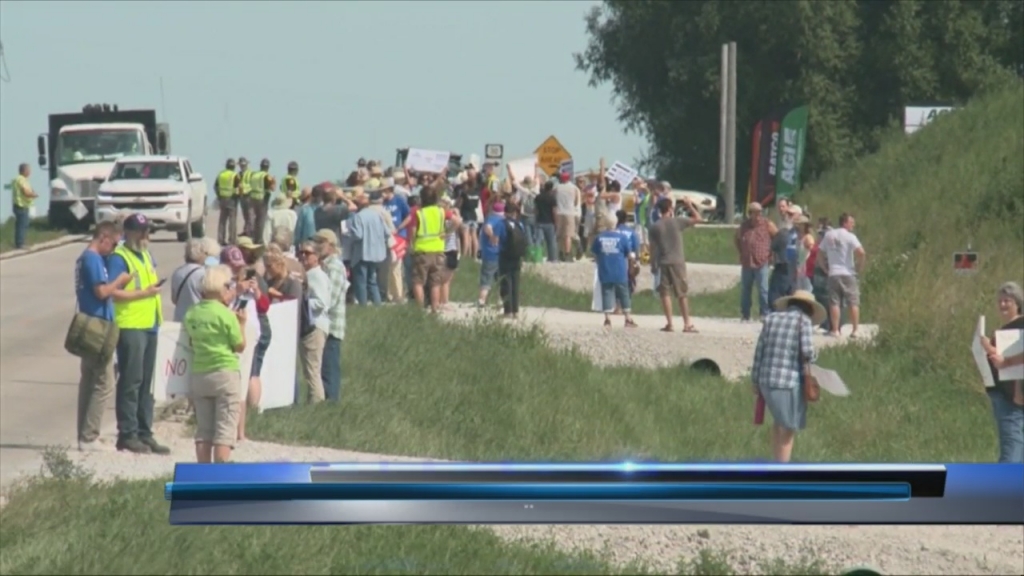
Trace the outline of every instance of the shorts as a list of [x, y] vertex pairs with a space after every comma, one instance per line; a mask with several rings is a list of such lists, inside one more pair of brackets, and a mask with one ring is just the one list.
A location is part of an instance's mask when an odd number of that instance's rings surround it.
[[556, 217], [556, 234], [558, 239], [564, 241], [575, 237], [577, 233], [576, 228], [576, 218], [572, 216], [558, 214]]
[[668, 295], [677, 298], [682, 298], [687, 296], [688, 290], [688, 285], [686, 279], [686, 274], [685, 265], [677, 264], [668, 264], [659, 267], [658, 274], [658, 291], [660, 295], [664, 296]]
[[454, 275], [459, 263], [459, 255], [458, 251], [447, 251], [445, 254], [445, 268], [442, 275], [444, 283], [450, 282]]
[[232, 370], [222, 370], [208, 373], [192, 373], [190, 377], [190, 398], [194, 407], [196, 423], [195, 441], [206, 442], [222, 446], [234, 446], [238, 433], [238, 422], [241, 409], [242, 393], [240, 372]]
[[479, 228], [479, 223], [475, 219], [475, 214], [473, 219], [471, 220], [463, 218], [462, 228], [467, 231], [472, 232], [476, 232]]
[[641, 246], [648, 244], [647, 233], [646, 227], [638, 224], [634, 224], [633, 230], [637, 237], [638, 243]]
[[603, 312], [607, 314], [613, 312], [618, 304], [622, 311], [629, 312], [631, 308], [631, 299], [629, 290], [627, 284], [609, 283], [601, 283], [602, 305]]
[[412, 272], [413, 284], [422, 286], [425, 285], [438, 286], [443, 284], [444, 280], [443, 276], [445, 267], [445, 254], [441, 252], [437, 253], [416, 253], [413, 257], [413, 270]]
[[859, 280], [854, 276], [842, 275], [844, 276], [829, 276], [827, 282], [827, 291], [829, 304], [832, 306], [841, 306], [845, 300], [848, 307], [859, 307], [860, 303]]
[[496, 278], [498, 271], [498, 261], [490, 262], [485, 261], [481, 263], [480, 281], [479, 285], [481, 289], [487, 289], [491, 288]]

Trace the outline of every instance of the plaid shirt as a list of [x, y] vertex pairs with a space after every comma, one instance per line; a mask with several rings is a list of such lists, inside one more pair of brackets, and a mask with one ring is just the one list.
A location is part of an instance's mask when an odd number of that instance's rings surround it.
[[745, 219], [740, 226], [737, 233], [741, 265], [746, 268], [760, 268], [769, 263], [771, 256], [771, 236], [767, 219], [761, 217], [756, 221], [749, 218]]
[[330, 282], [331, 292], [328, 304], [328, 316], [330, 324], [329, 336], [339, 339], [344, 339], [346, 323], [346, 294], [349, 284], [344, 265], [337, 256], [332, 256], [322, 261], [322, 267], [327, 274]]
[[769, 314], [766, 318], [757, 343], [751, 374], [752, 381], [757, 387], [776, 389], [791, 389], [801, 385], [802, 367], [801, 358], [807, 358], [811, 364], [817, 357], [811, 341], [811, 335], [814, 329], [810, 320], [800, 309], [790, 308], [786, 310]]

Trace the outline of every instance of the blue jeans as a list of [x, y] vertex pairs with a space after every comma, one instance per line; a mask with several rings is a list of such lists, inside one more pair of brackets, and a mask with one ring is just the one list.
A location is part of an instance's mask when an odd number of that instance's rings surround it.
[[[772, 269], [770, 274], [769, 281], [768, 298], [767, 302], [770, 306], [779, 298], [786, 296], [791, 295], [793, 291], [793, 279], [788, 265], [784, 264], [775, 264]], [[770, 310], [762, 309], [760, 313], [765, 314]]]
[[321, 369], [321, 377], [324, 389], [326, 401], [339, 402], [340, 400], [342, 377], [342, 340], [328, 334], [324, 348]]
[[751, 268], [743, 267], [741, 271], [741, 318], [748, 320], [751, 318], [752, 305], [752, 289], [756, 287], [758, 295], [758, 308], [760, 316], [764, 316], [770, 311], [769, 302], [768, 266], [766, 265], [759, 268]]
[[355, 264], [353, 271], [354, 297], [359, 305], [365, 305], [368, 299], [375, 305], [381, 305], [381, 297], [378, 282], [378, 267], [379, 263], [362, 261]]
[[15, 220], [15, 229], [14, 242], [16, 250], [24, 247], [30, 222], [29, 209], [15, 206], [13, 209]]
[[534, 216], [523, 216], [522, 221], [528, 246], [532, 246], [539, 243], [537, 224]]
[[548, 262], [558, 262], [558, 249], [556, 241], [556, 230], [554, 224], [541, 223], [537, 225], [537, 231], [538, 243], [542, 241], [546, 248]]
[[152, 384], [157, 348], [157, 332], [148, 330], [121, 329], [116, 350], [118, 370], [115, 399], [115, 409], [118, 432], [118, 441], [122, 442], [132, 439], [145, 439], [153, 437], [154, 398], [152, 388]]
[[610, 313], [614, 311], [617, 302], [624, 312], [629, 312], [631, 308], [631, 296], [628, 288], [628, 284], [610, 283], [601, 283], [602, 297], [602, 308], [605, 313]]
[[996, 424], [999, 443], [999, 463], [1024, 463], [1024, 407], [1013, 404], [1000, 389], [988, 390], [988, 395], [991, 402], [994, 419]]

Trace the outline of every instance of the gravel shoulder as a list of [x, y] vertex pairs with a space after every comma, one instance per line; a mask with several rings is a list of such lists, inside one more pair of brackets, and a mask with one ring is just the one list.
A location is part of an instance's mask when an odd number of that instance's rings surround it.
[[[575, 291], [590, 292], [593, 288], [595, 266], [593, 262], [585, 259], [578, 262], [527, 264], [525, 270], [561, 287]], [[689, 290], [693, 294], [699, 294], [726, 291], [740, 282], [741, 266], [712, 264], [688, 263], [687, 270]], [[637, 291], [653, 290], [653, 277], [648, 268], [644, 268], [637, 279]]]
[[[658, 526], [555, 525], [551, 526], [484, 526], [509, 541], [552, 541], [563, 550], [587, 549], [608, 552], [616, 563], [625, 564], [634, 559], [644, 559], [663, 571], [673, 571], [680, 558], [694, 558], [703, 549], [730, 553], [738, 573], [755, 573], [759, 561], [775, 558], [797, 560], [803, 553], [840, 567], [870, 565], [888, 574], [1021, 574], [1024, 531], [1019, 527], [967, 526], [881, 526], [873, 527], [819, 526], [702, 526], [698, 525]], [[69, 452], [69, 458], [94, 473], [97, 480], [142, 479], [171, 475], [176, 462], [194, 461], [192, 442], [183, 423], [161, 422], [156, 425], [158, 437], [171, 446], [173, 453], [168, 457], [128, 455], [112, 451], [113, 437], [105, 437], [106, 450], [94, 452]], [[235, 452], [235, 461], [285, 462], [336, 461], [424, 461], [429, 459], [372, 454], [316, 447], [300, 447], [264, 442], [246, 441]]]
[[[606, 330], [602, 327], [603, 316], [598, 313], [527, 307], [522, 309], [518, 322], [525, 325], [537, 324], [546, 332], [553, 346], [567, 349], [576, 348], [596, 364], [604, 366], [621, 366], [630, 365], [651, 368], [671, 366], [683, 362], [692, 363], [706, 358], [716, 363], [725, 378], [736, 379], [749, 372], [761, 326], [759, 322], [744, 323], [737, 319], [693, 317], [693, 322], [700, 333], [681, 333], [681, 319], [676, 319], [676, 333], [666, 333], [659, 331], [665, 324], [664, 316], [642, 315], [633, 316], [639, 328], [626, 330], [622, 325], [624, 317], [615, 317], [612, 329]], [[811, 337], [816, 348], [848, 344], [852, 342], [867, 343], [877, 334], [878, 327], [874, 325], [861, 325], [859, 338], [855, 340], [843, 336], [836, 338], [818, 334]], [[482, 313], [472, 305], [461, 305], [445, 313], [445, 317], [454, 321], [471, 321]]]

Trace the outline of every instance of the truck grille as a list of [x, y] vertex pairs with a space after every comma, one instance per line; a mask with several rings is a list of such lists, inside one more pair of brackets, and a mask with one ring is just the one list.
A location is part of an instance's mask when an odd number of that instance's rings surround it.
[[100, 183], [93, 180], [80, 180], [78, 183], [78, 196], [81, 198], [92, 198], [96, 196]]
[[167, 207], [167, 203], [163, 202], [144, 202], [146, 203], [132, 202], [124, 203], [120, 202], [116, 202], [109, 205], [115, 209], [121, 211], [131, 211], [154, 210], [165, 210]]

